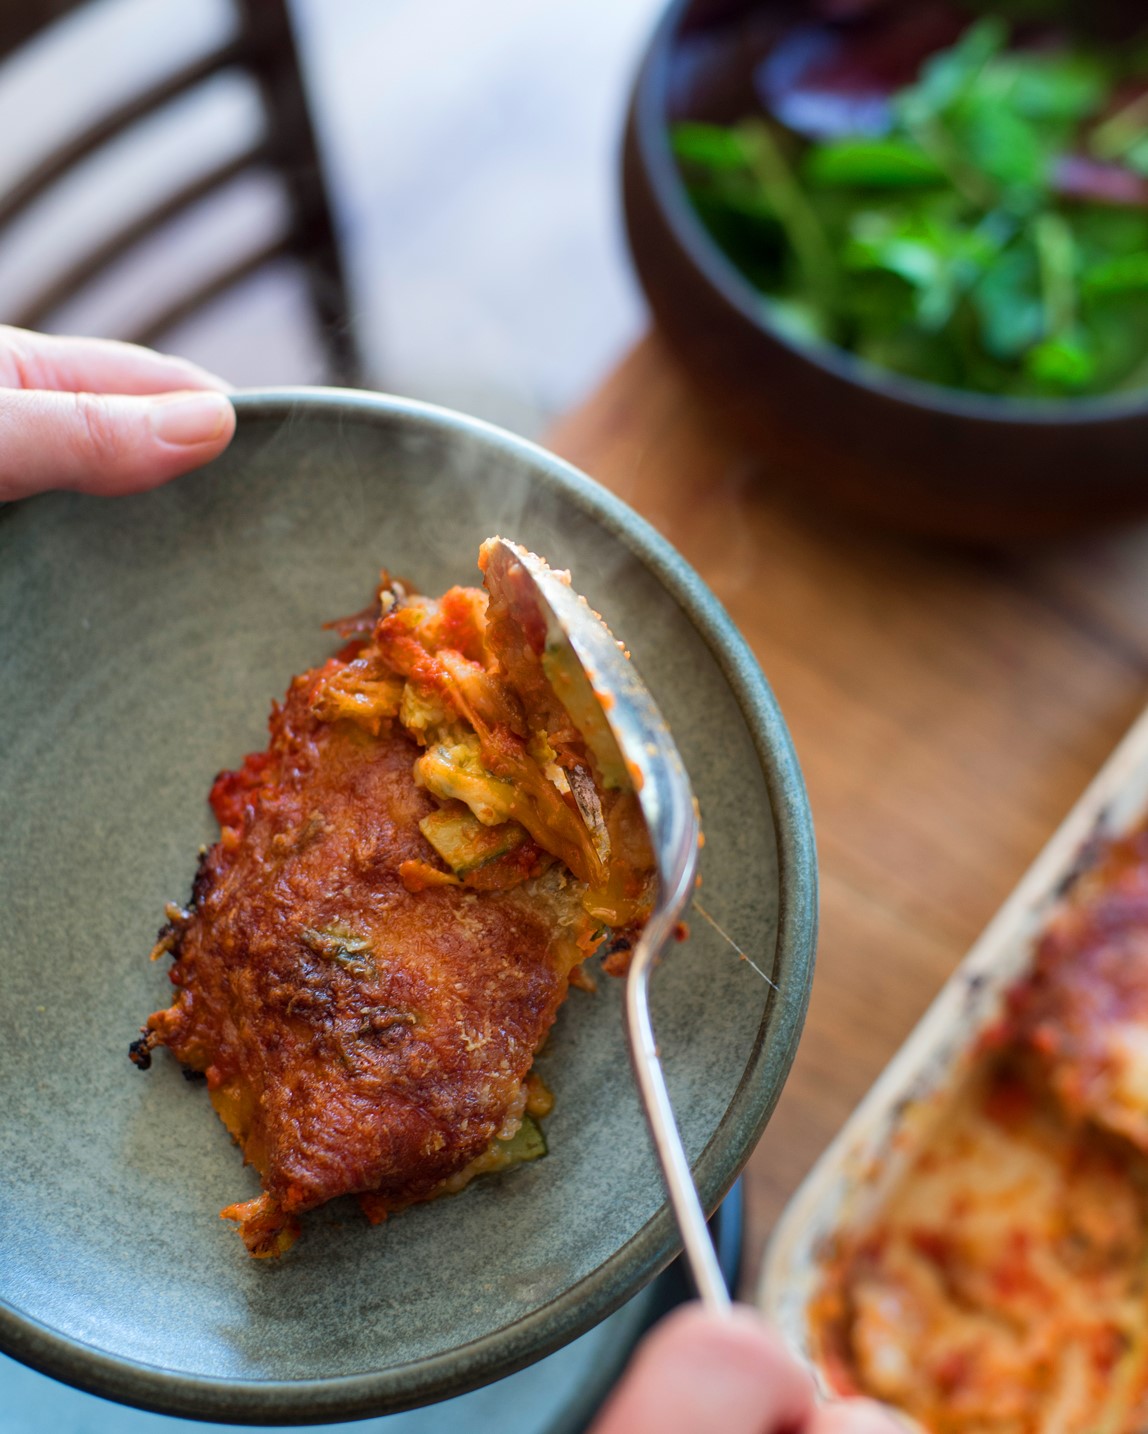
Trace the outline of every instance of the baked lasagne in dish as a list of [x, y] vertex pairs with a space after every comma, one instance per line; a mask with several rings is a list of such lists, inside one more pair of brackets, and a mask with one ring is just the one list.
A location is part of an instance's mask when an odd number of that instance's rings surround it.
[[279, 1255], [298, 1237], [301, 1215], [337, 1196], [354, 1195], [370, 1221], [464, 1186], [473, 1177], [545, 1153], [538, 1121], [551, 1099], [530, 1069], [571, 983], [592, 984], [582, 965], [597, 952], [617, 975], [650, 907], [654, 879], [647, 835], [634, 790], [603, 739], [604, 722], [564, 706], [562, 656], [549, 649], [534, 608], [520, 598], [523, 570], [491, 542], [479, 554], [487, 589], [454, 588], [434, 600], [384, 576], [373, 609], [335, 625], [346, 644], [335, 658], [295, 678], [270, 717], [270, 745], [216, 779], [210, 798], [222, 835], [201, 857], [188, 907], [170, 907], [154, 955], [171, 953], [175, 1001], [149, 1018], [131, 1058], [146, 1068], [156, 1047], [166, 1046], [188, 1071], [204, 1073], [213, 1106], [263, 1181], [263, 1194], [225, 1209], [254, 1256]]
[[822, 1365], [840, 1393], [867, 1393], [899, 1407], [936, 1434], [1131, 1434], [1148, 1429], [1148, 830], [1102, 843], [1039, 939], [1030, 972], [1009, 991], [1003, 1016], [978, 1047], [971, 1072], [924, 1141], [874, 1223], [830, 1252], [824, 1284], [812, 1311]]

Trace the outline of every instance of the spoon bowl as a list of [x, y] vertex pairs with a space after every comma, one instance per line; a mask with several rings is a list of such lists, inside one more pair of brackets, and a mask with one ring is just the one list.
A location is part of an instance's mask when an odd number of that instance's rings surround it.
[[600, 768], [635, 790], [649, 834], [658, 879], [654, 905], [631, 958], [626, 991], [627, 1030], [632, 1060], [646, 1115], [694, 1282], [704, 1303], [719, 1311], [731, 1305], [669, 1098], [650, 1012], [650, 976], [689, 902], [695, 886], [701, 836], [697, 806], [683, 761], [662, 715], [626, 653], [585, 599], [575, 593], [566, 574], [555, 573], [542, 558], [505, 539], [494, 539], [489, 561], [503, 589], [513, 592], [518, 609], [527, 607], [525, 628], [545, 632], [544, 668], [563, 680], [560, 695], [598, 759]]

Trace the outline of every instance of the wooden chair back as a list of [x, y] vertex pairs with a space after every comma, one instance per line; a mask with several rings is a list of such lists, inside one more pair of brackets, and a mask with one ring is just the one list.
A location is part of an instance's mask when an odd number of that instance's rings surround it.
[[[287, 199], [283, 230], [243, 255], [219, 254], [208, 277], [181, 291], [175, 274], [171, 294], [163, 294], [144, 322], [117, 336], [153, 345], [174, 327], [266, 265], [287, 255], [301, 262], [332, 380], [352, 384], [359, 378], [359, 362], [350, 322], [347, 288], [330, 203], [286, 0], [232, 0], [235, 24], [225, 40], [122, 98], [33, 162], [0, 196], [0, 252], [8, 230], [61, 182], [104, 149], [225, 71], [243, 71], [257, 86], [265, 121], [262, 134], [248, 145], [147, 202], [31, 293], [23, 294], [0, 317], [21, 327], [51, 328], [53, 315], [137, 246], [186, 215], [249, 170], [271, 171], [282, 185]], [[91, 4], [91, 0], [23, 0], [0, 8], [0, 61], [6, 62], [52, 26]], [[115, 64], [115, 55], [99, 55], [99, 63]]]

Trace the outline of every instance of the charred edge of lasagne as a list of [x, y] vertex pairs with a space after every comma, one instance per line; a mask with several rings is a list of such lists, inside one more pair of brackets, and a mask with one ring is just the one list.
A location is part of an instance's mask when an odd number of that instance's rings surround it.
[[[199, 898], [203, 893], [210, 879], [207, 867], [209, 849], [203, 846], [199, 853], [196, 872], [187, 906], [182, 908], [170, 903], [165, 911], [166, 920], [158, 931], [148, 959], [156, 961], [166, 954], [178, 961], [184, 931], [194, 915]], [[140, 1032], [140, 1037], [129, 1045], [128, 1053], [130, 1061], [141, 1071], [149, 1070], [152, 1063], [152, 1052], [164, 1042], [158, 1032], [145, 1025]], [[203, 1078], [204, 1072], [180, 1063], [185, 1079], [194, 1080]]]

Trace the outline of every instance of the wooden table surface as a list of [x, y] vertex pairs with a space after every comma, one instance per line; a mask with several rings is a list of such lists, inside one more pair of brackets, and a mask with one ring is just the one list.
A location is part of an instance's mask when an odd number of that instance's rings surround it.
[[1148, 698], [1148, 526], [1009, 555], [961, 552], [880, 535], [809, 503], [797, 506], [774, 491], [768, 470], [693, 393], [658, 339], [649, 337], [633, 351], [593, 397], [549, 435], [548, 444], [638, 509], [696, 566], [748, 638], [782, 706], [804, 771], [817, 832], [821, 881], [821, 931], [816, 979], [801, 1049], [777, 1111], [747, 1170], [747, 1256], [742, 1294], [750, 1294], [770, 1228], [789, 1196]]

